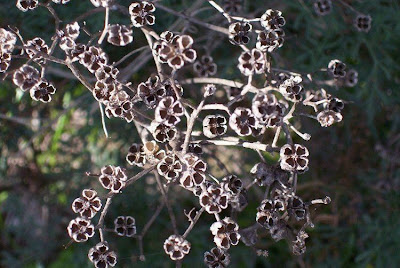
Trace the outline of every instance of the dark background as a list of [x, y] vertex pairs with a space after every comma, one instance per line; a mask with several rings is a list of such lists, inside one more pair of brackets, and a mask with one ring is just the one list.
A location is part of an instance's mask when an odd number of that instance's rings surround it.
[[[349, 102], [343, 111], [344, 121], [329, 128], [322, 128], [313, 120], [303, 119], [298, 123], [302, 129], [312, 135], [311, 141], [294, 140], [307, 146], [310, 152], [310, 170], [299, 178], [299, 195], [308, 200], [328, 195], [333, 199], [330, 205], [318, 208], [313, 217], [316, 228], [308, 229], [307, 252], [302, 258], [292, 255], [285, 241], [275, 243], [267, 236], [260, 238], [265, 248], [269, 250], [269, 258], [257, 257], [253, 251], [241, 244], [231, 250], [232, 267], [281, 267], [286, 266], [331, 267], [395, 267], [400, 265], [400, 232], [399, 191], [400, 181], [399, 82], [400, 76], [399, 51], [400, 43], [399, 2], [395, 0], [346, 1], [362, 13], [370, 14], [373, 20], [371, 32], [358, 33], [351, 24], [355, 14], [341, 5], [335, 4], [332, 14], [319, 18], [312, 9], [312, 1], [305, 0], [277, 1], [255, 0], [246, 2], [243, 14], [261, 14], [269, 8], [282, 10], [287, 22], [285, 29], [287, 38], [283, 47], [279, 49], [272, 67], [302, 72], [312, 72], [326, 67], [331, 59], [337, 58], [359, 71], [359, 84], [353, 88], [330, 89], [332, 93]], [[8, 79], [0, 84], [0, 264], [4, 267], [90, 267], [86, 252], [95, 242], [68, 245], [69, 239], [65, 228], [73, 215], [70, 205], [83, 188], [93, 187], [102, 195], [106, 194], [95, 178], [85, 176], [86, 171], [97, 172], [106, 164], [126, 166], [125, 156], [131, 143], [139, 141], [134, 127], [118, 119], [106, 120], [111, 139], [104, 137], [97, 103], [81, 84], [65, 75], [67, 69], [53, 64], [46, 77], [55, 83], [57, 91], [53, 101], [47, 104], [32, 101], [28, 94], [22, 94]], [[139, 252], [136, 240], [107, 234], [107, 240], [118, 253], [118, 267], [166, 267], [174, 266], [162, 249], [162, 243], [172, 232], [167, 213], [164, 209], [144, 239], [146, 262], [137, 262]], [[112, 219], [119, 215], [131, 215], [135, 217], [139, 232], [158, 205], [159, 195], [154, 179], [150, 177], [137, 182], [115, 198], [106, 221], [107, 226], [112, 226]], [[26, 40], [40, 35], [48, 44], [54, 32], [53, 20], [44, 7], [25, 13], [19, 11], [13, 1], [1, 0], [0, 5], [0, 27], [17, 26]], [[184, 259], [183, 266], [202, 267], [203, 252], [214, 246], [208, 229], [214, 218], [205, 214], [187, 239], [192, 243], [191, 253]], [[225, 37], [212, 54], [219, 68], [219, 77], [232, 79], [241, 78], [236, 67], [239, 48], [232, 46]], [[248, 172], [257, 160], [256, 155], [245, 150], [231, 149], [219, 153], [232, 172], [250, 181]], [[179, 224], [179, 229], [182, 233], [188, 224], [182, 211], [198, 205], [198, 200], [179, 189], [175, 189], [170, 196]], [[56, 10], [62, 20], [68, 22], [93, 7], [90, 1], [72, 1], [65, 6], [56, 6]], [[135, 42], [124, 48], [117, 48], [108, 44], [104, 47], [113, 62], [132, 50], [146, 44], [140, 29], [134, 29]], [[157, 9], [155, 31], [159, 33], [168, 29], [178, 18]], [[247, 226], [253, 223], [258, 200], [250, 198], [248, 207], [239, 218], [239, 226]], [[144, 80], [154, 71], [154, 62], [150, 61], [128, 79], [135, 85]], [[94, 32], [103, 28], [103, 13], [96, 13], [86, 20], [88, 29]], [[198, 18], [222, 25], [223, 21], [215, 10], [206, 10], [197, 14]], [[161, 3], [178, 11], [191, 7], [192, 0], [180, 1], [166, 0]], [[111, 22], [129, 24], [129, 18], [112, 11]], [[211, 33], [195, 26], [195, 39]], [[194, 75], [188, 67], [184, 73], [189, 77]], [[135, 174], [137, 170], [129, 166], [128, 173]], [[132, 2], [120, 0], [120, 4], [127, 6]], [[54, 75], [54, 70], [63, 71], [61, 75]], [[203, 48], [194, 46], [201, 55]], [[22, 63], [16, 60], [11, 67]], [[186, 25], [182, 22], [177, 31]]]

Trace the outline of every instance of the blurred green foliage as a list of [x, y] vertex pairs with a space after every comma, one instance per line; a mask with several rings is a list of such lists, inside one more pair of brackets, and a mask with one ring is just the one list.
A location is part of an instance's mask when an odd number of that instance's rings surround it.
[[[321, 129], [315, 123], [304, 120], [302, 128], [314, 136], [307, 144], [311, 153], [311, 170], [300, 177], [299, 190], [304, 199], [330, 195], [334, 203], [318, 210], [316, 228], [310, 231], [306, 254], [301, 258], [292, 256], [285, 242], [274, 243], [267, 237], [261, 238], [269, 252], [269, 258], [258, 257], [242, 244], [231, 250], [232, 267], [286, 267], [299, 266], [322, 267], [399, 267], [400, 257], [396, 251], [400, 248], [399, 175], [400, 141], [396, 138], [399, 131], [400, 75], [399, 52], [400, 43], [399, 2], [395, 0], [346, 1], [359, 11], [372, 15], [373, 25], [370, 33], [358, 33], [351, 25], [354, 14], [335, 3], [333, 13], [323, 17], [316, 16], [312, 9], [311, 1], [296, 0], [282, 1], [253, 0], [246, 3], [245, 11], [259, 15], [268, 8], [283, 10], [287, 22], [285, 43], [274, 60], [274, 67], [309, 73], [326, 67], [332, 58], [340, 59], [359, 72], [359, 84], [355, 87], [341, 89], [334, 93], [351, 102], [345, 109], [343, 122], [328, 129]], [[97, 103], [78, 82], [50, 74], [48, 79], [55, 82], [58, 90], [51, 104], [36, 103], [8, 82], [0, 83], [0, 134], [0, 265], [7, 267], [90, 267], [86, 252], [95, 242], [68, 245], [69, 240], [65, 228], [73, 215], [69, 206], [84, 187], [93, 187], [104, 197], [105, 193], [96, 180], [83, 174], [87, 171], [96, 172], [105, 164], [125, 165], [124, 158], [130, 144], [139, 139], [133, 127], [119, 120], [107, 120], [111, 139], [104, 139]], [[173, 267], [160, 245], [171, 232], [168, 215], [164, 208], [144, 240], [146, 262], [137, 261], [138, 246], [135, 240], [108, 235], [109, 241], [119, 254], [118, 267]], [[130, 187], [115, 199], [106, 221], [106, 226], [112, 226], [112, 219], [119, 215], [133, 215], [140, 231], [160, 202], [154, 179], [149, 178]], [[52, 18], [44, 8], [24, 13], [17, 10], [13, 1], [1, 1], [0, 6], [0, 26], [15, 25], [27, 40], [39, 35], [49, 42], [54, 30]], [[192, 245], [191, 254], [183, 261], [183, 266], [201, 267], [203, 251], [212, 247], [212, 239], [207, 228], [214, 220], [207, 214], [188, 237]], [[212, 54], [219, 67], [220, 77], [236, 79], [239, 75], [235, 67], [238, 51], [216, 35], [215, 42], [222, 42]], [[183, 212], [197, 206], [197, 200], [176, 189], [173, 193], [172, 204], [182, 232], [188, 224]], [[55, 7], [61, 19], [68, 21], [92, 8], [90, 1], [72, 1], [68, 5]], [[131, 47], [121, 49], [106, 45], [106, 50], [115, 62], [126, 53], [145, 44], [145, 39], [134, 29], [135, 41]], [[246, 226], [253, 222], [258, 200], [250, 200], [249, 206], [239, 218], [239, 225]], [[155, 31], [165, 31], [177, 18], [158, 10]], [[95, 32], [103, 27], [103, 13], [97, 13], [86, 20], [88, 31]], [[243, 165], [242, 176], [247, 177], [256, 155], [242, 150]], [[145, 80], [154, 69], [150, 63], [129, 79], [135, 84]], [[161, 3], [183, 11], [192, 4], [191, 0], [169, 0]], [[208, 10], [200, 13], [196, 16], [206, 21], [218, 16], [217, 12]], [[127, 23], [129, 19], [113, 13], [111, 22]], [[198, 36], [210, 32], [196, 27]], [[120, 4], [128, 6], [131, 1], [121, 0]], [[198, 46], [199, 54], [204, 53], [204, 47]], [[315, 73], [316, 77], [323, 79], [323, 73]], [[130, 174], [135, 174], [136, 169], [128, 169]], [[237, 161], [233, 156], [228, 156], [230, 161]]]

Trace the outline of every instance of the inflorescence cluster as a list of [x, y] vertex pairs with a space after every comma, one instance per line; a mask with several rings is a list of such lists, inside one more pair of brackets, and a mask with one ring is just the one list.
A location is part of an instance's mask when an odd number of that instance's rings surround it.
[[[342, 121], [344, 102], [322, 88], [309, 87], [315, 82], [312, 75], [273, 68], [271, 57], [284, 43], [286, 21], [281, 11], [269, 9], [255, 19], [234, 16], [244, 8], [241, 0], [223, 0], [219, 6], [215, 1], [208, 1], [226, 20], [228, 27], [222, 27], [203, 22], [156, 3], [146, 1], [134, 2], [128, 7], [121, 6], [114, 0], [90, 0], [94, 6], [105, 10], [105, 24], [103, 29], [89, 37], [91, 41], [83, 43], [85, 32], [81, 22], [73, 21], [65, 24], [59, 19], [50, 2], [43, 4], [36, 0], [17, 0], [17, 7], [24, 12], [43, 6], [52, 14], [56, 23], [56, 30], [52, 43], [48, 44], [40, 37], [24, 40], [17, 28], [0, 29], [0, 71], [11, 78], [15, 85], [23, 91], [29, 92], [33, 100], [49, 103], [56, 91], [54, 85], [45, 79], [48, 63], [64, 64], [93, 95], [108, 118], [119, 117], [136, 127], [142, 140], [131, 145], [126, 156], [127, 163], [143, 170], [130, 178], [125, 168], [110, 165], [102, 167], [100, 174], [96, 174], [102, 187], [110, 192], [101, 198], [94, 189], [86, 189], [72, 202], [72, 209], [78, 216], [68, 224], [68, 235], [76, 242], [84, 242], [94, 238], [95, 233], [99, 233], [100, 240], [87, 254], [96, 267], [115, 267], [118, 255], [110, 249], [104, 234], [108, 230], [119, 236], [135, 237], [142, 241], [144, 233], [138, 234], [135, 219], [131, 216], [120, 216], [114, 220], [114, 228], [106, 230], [104, 222], [113, 197], [145, 175], [152, 172], [158, 181], [164, 204], [169, 210], [174, 233], [164, 239], [164, 250], [172, 260], [179, 261], [189, 254], [191, 245], [186, 238], [204, 212], [215, 216], [215, 222], [209, 227], [215, 247], [204, 253], [204, 263], [210, 267], [225, 267], [230, 263], [229, 249], [241, 242], [257, 250], [257, 231], [266, 229], [274, 241], [286, 239], [294, 254], [303, 254], [306, 250], [307, 227], [313, 227], [310, 214], [310, 207], [317, 204], [329, 204], [330, 197], [306, 201], [296, 194], [298, 176], [308, 170], [310, 152], [304, 145], [295, 143], [291, 135], [295, 134], [304, 140], [310, 140], [310, 135], [299, 130], [293, 121], [302, 116], [314, 119], [324, 128]], [[158, 34], [149, 27], [156, 23], [156, 8], [183, 18], [193, 24], [226, 36], [225, 44], [237, 46], [241, 53], [236, 54], [238, 68], [245, 82], [214, 78], [217, 74], [217, 63], [210, 54], [201, 55], [196, 48], [196, 39], [189, 34], [166, 30]], [[143, 33], [149, 45], [141, 50], [150, 49], [157, 72], [135, 86], [121, 78], [121, 71], [101, 47], [104, 40], [115, 46], [126, 46], [134, 42], [133, 27]], [[237, 146], [258, 152], [262, 160], [250, 170], [253, 180], [248, 182], [231, 173], [220, 179], [211, 175], [209, 165], [202, 157], [202, 149], [208, 146]], [[187, 214], [190, 224], [184, 233], [180, 235], [166, 192], [172, 187], [181, 187], [193, 194], [193, 198], [198, 199], [199, 208]], [[323, 70], [335, 87], [343, 86], [352, 87], [357, 84], [357, 72], [335, 58]], [[248, 192], [253, 187], [261, 187], [265, 193], [254, 216], [254, 225], [245, 227], [237, 225], [237, 213], [246, 209]], [[188, 84], [204, 84], [200, 98], [193, 104], [187, 99], [184, 88]], [[131, 18], [131, 25], [109, 24], [110, 12], [119, 12]], [[332, 11], [331, 0], [315, 0], [314, 9], [320, 15], [325, 15]], [[358, 30], [367, 32], [371, 26], [371, 17], [358, 14], [354, 24]], [[15, 49], [28, 60], [24, 64], [14, 69], [9, 68]], [[214, 94], [225, 87], [230, 93], [225, 103], [215, 103]], [[279, 153], [279, 162], [274, 165], [267, 164], [261, 152]], [[268, 144], [261, 141], [266, 132], [274, 132], [274, 139]], [[67, 4], [70, 0], [52, 0], [56, 4]], [[55, 57], [57, 51], [63, 51], [64, 58]], [[187, 78], [191, 71], [190, 65], [196, 78]], [[92, 221], [98, 212], [100, 216], [96, 224]], [[202, 127], [202, 132], [194, 131], [194, 127]], [[241, 101], [245, 99], [253, 100], [248, 104]]]

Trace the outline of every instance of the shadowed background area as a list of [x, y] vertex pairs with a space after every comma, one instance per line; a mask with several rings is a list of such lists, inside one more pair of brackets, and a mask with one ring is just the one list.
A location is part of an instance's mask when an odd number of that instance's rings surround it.
[[[304, 144], [310, 150], [310, 170], [299, 177], [298, 193], [305, 200], [328, 196], [333, 200], [330, 205], [316, 207], [317, 213], [312, 212], [315, 229], [308, 228], [307, 253], [300, 257], [294, 256], [285, 241], [273, 242], [268, 235], [260, 238], [264, 248], [269, 251], [269, 257], [261, 257], [242, 243], [230, 250], [232, 267], [395, 267], [400, 265], [400, 228], [400, 131], [400, 96], [399, 89], [400, 75], [399, 52], [400, 43], [399, 2], [395, 0], [343, 0], [359, 11], [372, 16], [372, 29], [367, 33], [357, 32], [352, 25], [353, 11], [335, 4], [332, 12], [325, 16], [316, 16], [310, 0], [272, 1], [254, 0], [245, 2], [241, 15], [251, 14], [258, 16], [270, 8], [281, 10], [286, 20], [284, 46], [278, 50], [271, 64], [275, 67], [309, 74], [326, 66], [331, 59], [338, 58], [359, 72], [359, 83], [353, 88], [342, 87], [333, 93], [347, 102], [343, 113], [344, 121], [324, 129], [314, 120], [304, 117], [298, 125], [312, 135], [311, 141], [306, 142], [295, 136], [295, 141]], [[125, 157], [131, 144], [140, 140], [133, 125], [118, 119], [106, 120], [110, 138], [104, 136], [98, 104], [91, 95], [71, 74], [67, 68], [51, 63], [45, 76], [58, 88], [53, 101], [47, 104], [36, 102], [13, 85], [9, 79], [0, 83], [0, 266], [8, 267], [92, 267], [86, 255], [95, 242], [69, 244], [66, 227], [74, 215], [70, 205], [85, 187], [96, 189], [102, 197], [106, 194], [96, 178], [86, 176], [84, 172], [98, 173], [101, 167], [109, 164], [127, 166], [129, 174], [136, 174], [139, 170], [127, 165]], [[139, 261], [139, 248], [135, 239], [108, 235], [108, 241], [119, 255], [117, 267], [173, 267], [173, 263], [163, 251], [162, 244], [172, 231], [167, 211], [164, 207], [143, 241], [146, 262]], [[160, 196], [154, 176], [150, 175], [129, 187], [114, 199], [106, 221], [106, 226], [112, 226], [113, 219], [120, 215], [134, 216], [139, 232], [158, 208]], [[43, 6], [25, 13], [16, 9], [14, 1], [0, 1], [0, 27], [16, 26], [26, 40], [39, 36], [49, 44], [54, 33], [54, 19]], [[203, 252], [213, 247], [209, 226], [215, 221], [210, 215], [204, 215], [187, 239], [192, 243], [191, 253], [183, 260], [183, 266], [203, 267]], [[245, 149], [221, 147], [213, 152], [227, 167], [230, 172], [236, 174], [247, 182], [251, 181], [249, 171], [258, 160], [258, 155]], [[218, 45], [211, 54], [218, 66], [218, 77], [230, 79], [242, 78], [236, 67], [239, 50], [230, 44], [227, 38], [216, 34], [214, 42]], [[121, 73], [134, 85], [146, 80], [155, 70], [154, 63], [145, 54], [133, 56], [121, 65]], [[179, 230], [183, 233], [189, 223], [183, 212], [198, 206], [198, 199], [176, 186], [169, 194], [171, 205], [177, 218]], [[199, 10], [207, 5], [207, 1], [179, 0], [162, 0], [162, 5], [178, 10], [188, 10], [193, 5], [198, 5], [199, 12], [191, 15], [199, 19], [227, 27], [223, 17], [212, 9]], [[73, 1], [64, 6], [54, 5], [60, 18], [67, 23], [94, 7], [89, 0]], [[128, 53], [146, 44], [146, 39], [140, 31], [134, 28], [134, 42], [122, 49], [108, 44], [102, 45], [113, 63]], [[249, 192], [249, 205], [240, 215], [238, 222], [240, 226], [251, 226], [260, 200], [256, 199], [258, 192]], [[196, 46], [196, 40], [211, 33], [182, 19], [175, 29], [178, 33], [184, 28], [195, 37], [195, 47], [199, 54], [204, 54], [205, 46]], [[157, 8], [154, 30], [160, 33], [176, 23], [177, 18]], [[100, 10], [85, 18], [87, 31], [96, 32], [104, 27], [104, 12]], [[130, 24], [129, 17], [113, 11], [110, 23]], [[184, 90], [200, 92], [200, 85], [186, 85]], [[195, 75], [189, 66], [184, 72], [189, 78]], [[272, 162], [276, 162], [279, 156], [264, 154]], [[210, 166], [216, 165], [212, 157], [205, 157]], [[9, 68], [19, 66], [22, 62], [16, 59]], [[128, 6], [132, 1], [118, 0], [119, 4]], [[215, 175], [225, 176], [216, 169]]]

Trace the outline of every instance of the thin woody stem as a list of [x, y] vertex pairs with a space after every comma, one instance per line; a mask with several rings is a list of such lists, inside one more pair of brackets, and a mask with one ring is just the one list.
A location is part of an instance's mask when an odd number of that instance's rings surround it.
[[106, 36], [108, 30], [109, 24], [109, 15], [110, 11], [109, 7], [106, 7], [105, 14], [105, 19], [104, 28], [100, 37], [98, 41], [99, 46], [101, 44], [102, 44], [103, 41]]
[[270, 144], [265, 144], [258, 142], [248, 142], [241, 140], [238, 138], [230, 137], [228, 137], [222, 140], [197, 140], [192, 142], [195, 143], [200, 143], [205, 145], [210, 144], [222, 146], [235, 146], [256, 150], [271, 152], [277, 152], [279, 148], [274, 148], [269, 145]]
[[176, 234], [178, 234], [176, 219], [171, 206], [168, 199], [167, 192], [166, 192], [162, 183], [160, 179], [160, 177], [157, 171], [155, 171], [154, 173], [159, 189], [160, 187], [160, 192], [161, 192], [170, 217], [172, 226], [175, 233]]
[[190, 224], [183, 235], [181, 236], [185, 239], [191, 231], [197, 222], [204, 211], [205, 209], [203, 206], [196, 214], [196, 215], [193, 220], [192, 220]]
[[[161, 80], [164, 80], [164, 76], [161, 63], [158, 60], [155, 54], [153, 53], [152, 52], [153, 57], [157, 70], [159, 76]], [[143, 28], [141, 28], [141, 29], [145, 36], [151, 51], [152, 51], [153, 45], [153, 44], [149, 31]]]
[[183, 156], [186, 152], [190, 141], [191, 134], [193, 130], [194, 125], [198, 116], [198, 115], [202, 109], [203, 105], [204, 107], [205, 98], [206, 97], [204, 97], [197, 108], [193, 111], [187, 124], [187, 128], [182, 151]]
[[182, 13], [169, 8], [162, 5], [158, 3], [154, 3], [156, 7], [169, 13], [173, 15], [181, 17], [193, 23], [198, 25], [209, 29], [214, 31], [222, 33], [226, 35], [229, 35], [229, 31], [225, 28], [210, 24], [189, 16]]

